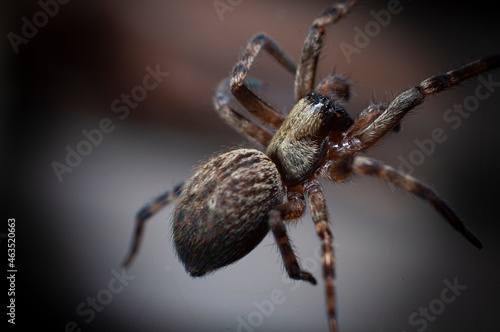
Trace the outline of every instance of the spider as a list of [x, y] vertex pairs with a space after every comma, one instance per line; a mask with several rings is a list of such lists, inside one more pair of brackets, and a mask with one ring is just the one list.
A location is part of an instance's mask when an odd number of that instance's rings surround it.
[[[139, 249], [145, 222], [162, 208], [174, 200], [178, 200], [173, 215], [173, 240], [178, 257], [192, 277], [200, 277], [239, 260], [255, 248], [271, 230], [281, 254], [285, 269], [290, 278], [316, 284], [316, 279], [307, 271], [301, 268], [287, 235], [286, 224], [303, 216], [307, 205], [309, 205], [316, 232], [321, 242], [323, 273], [326, 290], [327, 314], [330, 330], [337, 331], [335, 292], [335, 261], [326, 203], [318, 177], [339, 183], [353, 173], [372, 175], [392, 183], [430, 203], [450, 225], [479, 250], [483, 245], [467, 228], [451, 207], [431, 188], [414, 177], [359, 153], [368, 150], [393, 131], [398, 131], [400, 123], [406, 114], [424, 101], [427, 96], [435, 94], [500, 65], [500, 55], [471, 62], [459, 68], [429, 78], [401, 93], [389, 104], [372, 104], [362, 111], [354, 122], [341, 104], [350, 97], [350, 84], [344, 76], [329, 75], [315, 86], [316, 68], [327, 26], [336, 23], [353, 7], [356, 1], [346, 1], [331, 5], [315, 19], [307, 34], [298, 66], [273, 39], [264, 34], [257, 34], [249, 42], [235, 65], [229, 78], [221, 82], [216, 89], [213, 101], [217, 113], [230, 126], [264, 149], [239, 148], [213, 157], [197, 168], [192, 177], [159, 197], [139, 211], [131, 248], [123, 266], [128, 267]], [[252, 92], [260, 84], [246, 76], [262, 49], [267, 52], [295, 76], [294, 91], [296, 103], [286, 117]], [[276, 129], [274, 135], [230, 106], [232, 95], [263, 125]]]

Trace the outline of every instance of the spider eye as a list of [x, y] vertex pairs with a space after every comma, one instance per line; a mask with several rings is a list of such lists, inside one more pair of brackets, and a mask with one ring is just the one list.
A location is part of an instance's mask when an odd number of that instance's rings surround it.
[[310, 104], [314, 107], [318, 107], [323, 118], [324, 129], [328, 131], [344, 131], [348, 129], [354, 122], [350, 116], [340, 104], [333, 99], [325, 95], [320, 94], [312, 92], [307, 95], [306, 98]]

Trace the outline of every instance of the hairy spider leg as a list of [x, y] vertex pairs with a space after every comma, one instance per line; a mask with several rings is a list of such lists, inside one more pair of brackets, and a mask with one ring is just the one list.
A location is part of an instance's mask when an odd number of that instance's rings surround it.
[[137, 254], [139, 249], [142, 242], [142, 236], [144, 228], [145, 222], [149, 219], [164, 207], [170, 203], [179, 196], [180, 193], [184, 184], [183, 182], [176, 185], [173, 189], [162, 194], [155, 198], [152, 202], [147, 204], [137, 213], [136, 220], [136, 226], [135, 231], [133, 235], [132, 242], [129, 253], [122, 264], [122, 267], [128, 268], [133, 260]]
[[460, 219], [451, 207], [430, 187], [412, 176], [399, 171], [374, 159], [360, 156], [356, 156], [352, 162], [352, 170], [358, 173], [368, 175], [372, 175], [391, 182], [410, 193], [427, 201], [442, 215], [451, 226], [463, 236], [473, 245], [478, 249], [482, 249], [482, 244], [470, 231]]
[[254, 61], [262, 49], [266, 51], [290, 72], [295, 75], [296, 69], [296, 64], [273, 39], [261, 33], [254, 36], [249, 42], [239, 60], [233, 68], [230, 80], [231, 91], [234, 96], [248, 111], [265, 124], [277, 128], [281, 125], [284, 120], [283, 115], [252, 92], [245, 82], [247, 75]]
[[[370, 123], [376, 119], [387, 109], [388, 105], [385, 103], [378, 104], [372, 104], [359, 113], [358, 117], [354, 123], [346, 132], [346, 136], [354, 136], [364, 130]], [[398, 123], [393, 129], [393, 131], [397, 132], [401, 130], [401, 123]]]
[[313, 90], [318, 60], [327, 26], [335, 23], [343, 17], [357, 1], [346, 1], [346, 2], [334, 4], [330, 6], [319, 16], [314, 20], [305, 39], [295, 78], [294, 91], [296, 101], [302, 99], [305, 95]]
[[213, 99], [213, 104], [218, 115], [232, 128], [250, 140], [265, 148], [268, 146], [272, 138], [272, 135], [233, 109], [229, 104], [232, 98], [229, 84], [229, 80], [223, 80], [217, 87]]
[[321, 241], [322, 251], [323, 276], [325, 281], [326, 292], [327, 312], [331, 331], [336, 332], [337, 330], [335, 291], [335, 259], [333, 247], [333, 236], [328, 224], [328, 211], [325, 199], [320, 184], [313, 175], [303, 185], [303, 189], [308, 199], [312, 218], [315, 226], [316, 232]]
[[487, 58], [476, 60], [456, 69], [446, 72], [446, 73], [433, 76], [423, 81], [418, 85], [407, 90], [398, 95], [390, 104], [386, 110], [370, 125], [354, 136], [359, 139], [362, 144], [362, 150], [366, 150], [377, 143], [399, 124], [405, 115], [411, 110], [422, 103], [427, 96], [440, 92], [448, 88], [458, 84], [465, 80], [481, 74], [496, 67], [500, 66], [500, 55]]
[[284, 221], [300, 218], [305, 213], [305, 203], [303, 195], [296, 191], [289, 191], [287, 195], [288, 201], [274, 208], [269, 214], [269, 226], [273, 234], [282, 257], [285, 269], [291, 279], [307, 281], [314, 285], [317, 283], [315, 278], [308, 272], [300, 268], [295, 254], [293, 251], [289, 238], [288, 238]]

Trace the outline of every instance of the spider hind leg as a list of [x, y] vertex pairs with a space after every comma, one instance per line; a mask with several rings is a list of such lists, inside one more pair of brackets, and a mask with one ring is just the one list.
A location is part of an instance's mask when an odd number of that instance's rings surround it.
[[170, 203], [176, 198], [178, 197], [182, 189], [184, 183], [180, 183], [173, 188], [173, 189], [162, 194], [157, 197], [150, 203], [146, 205], [137, 213], [136, 220], [136, 227], [134, 232], [130, 249], [129, 253], [126, 257], [122, 264], [122, 267], [128, 268], [135, 257], [141, 245], [142, 241], [142, 236], [145, 224], [148, 219], [149, 219], [164, 207]]

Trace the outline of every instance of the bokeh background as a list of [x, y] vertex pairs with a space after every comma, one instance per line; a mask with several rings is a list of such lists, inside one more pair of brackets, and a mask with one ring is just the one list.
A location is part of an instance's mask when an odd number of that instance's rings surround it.
[[[331, 1], [105, 1], [73, 1], [58, 6], [58, 11], [15, 51], [8, 34], [22, 35], [23, 25], [44, 9], [35, 1], [2, 2], [0, 12], [2, 43], [0, 50], [2, 233], [7, 233], [7, 218], [16, 218], [16, 290], [17, 330], [31, 324], [59, 330], [104, 331], [327, 331], [324, 286], [315, 253], [320, 245], [308, 214], [289, 231], [303, 265], [320, 280], [318, 287], [288, 281], [271, 235], [244, 259], [206, 278], [194, 279], [188, 276], [174, 254], [169, 236], [171, 207], [152, 218], [146, 228], [143, 249], [129, 272], [127, 284], [109, 299], [111, 283], [129, 246], [136, 212], [148, 201], [190, 175], [193, 166], [217, 152], [251, 144], [227, 127], [214, 113], [211, 100], [215, 84], [228, 75], [244, 44], [257, 32], [266, 32], [281, 44], [297, 61], [303, 40], [312, 21]], [[343, 331], [488, 331], [499, 330], [500, 282], [498, 207], [498, 134], [500, 95], [497, 87], [456, 130], [443, 120], [444, 112], [474, 95], [480, 81], [474, 80], [429, 99], [403, 122], [403, 132], [392, 135], [367, 154], [395, 166], [416, 151], [415, 139], [429, 139], [434, 128], [442, 128], [448, 137], [412, 173], [428, 182], [450, 202], [484, 243], [484, 249], [478, 252], [447, 225], [428, 204], [372, 178], [357, 176], [346, 184], [325, 183], [336, 247], [339, 324]], [[346, 106], [353, 118], [372, 101], [384, 102], [430, 75], [500, 51], [497, 10], [494, 3], [468, 4], [401, 0], [401, 11], [348, 62], [338, 45], [343, 42], [353, 45], [357, 30], [374, 21], [370, 11], [387, 10], [387, 1], [365, 1], [342, 21], [328, 30], [319, 68], [319, 79], [333, 72], [349, 75], [354, 95]], [[252, 69], [252, 75], [267, 82], [258, 93], [285, 114], [293, 105], [293, 77], [264, 53]], [[85, 137], [81, 131], [96, 129], [106, 117], [114, 127], [71, 173], [65, 173], [60, 182], [52, 168], [53, 161], [64, 163], [68, 146], [74, 149]], [[112, 109], [112, 103], [143, 83], [147, 69], [158, 67], [169, 75], [122, 120]], [[468, 287], [450, 303], [439, 306], [446, 280]], [[282, 295], [265, 316], [254, 303], [268, 303], [275, 293]], [[431, 306], [440, 313], [430, 320], [411, 314]], [[221, 17], [213, 4], [229, 6]], [[491, 80], [500, 82], [500, 71], [495, 71]], [[6, 252], [6, 239], [2, 234], [2, 252]], [[90, 310], [93, 297], [98, 309]]]

